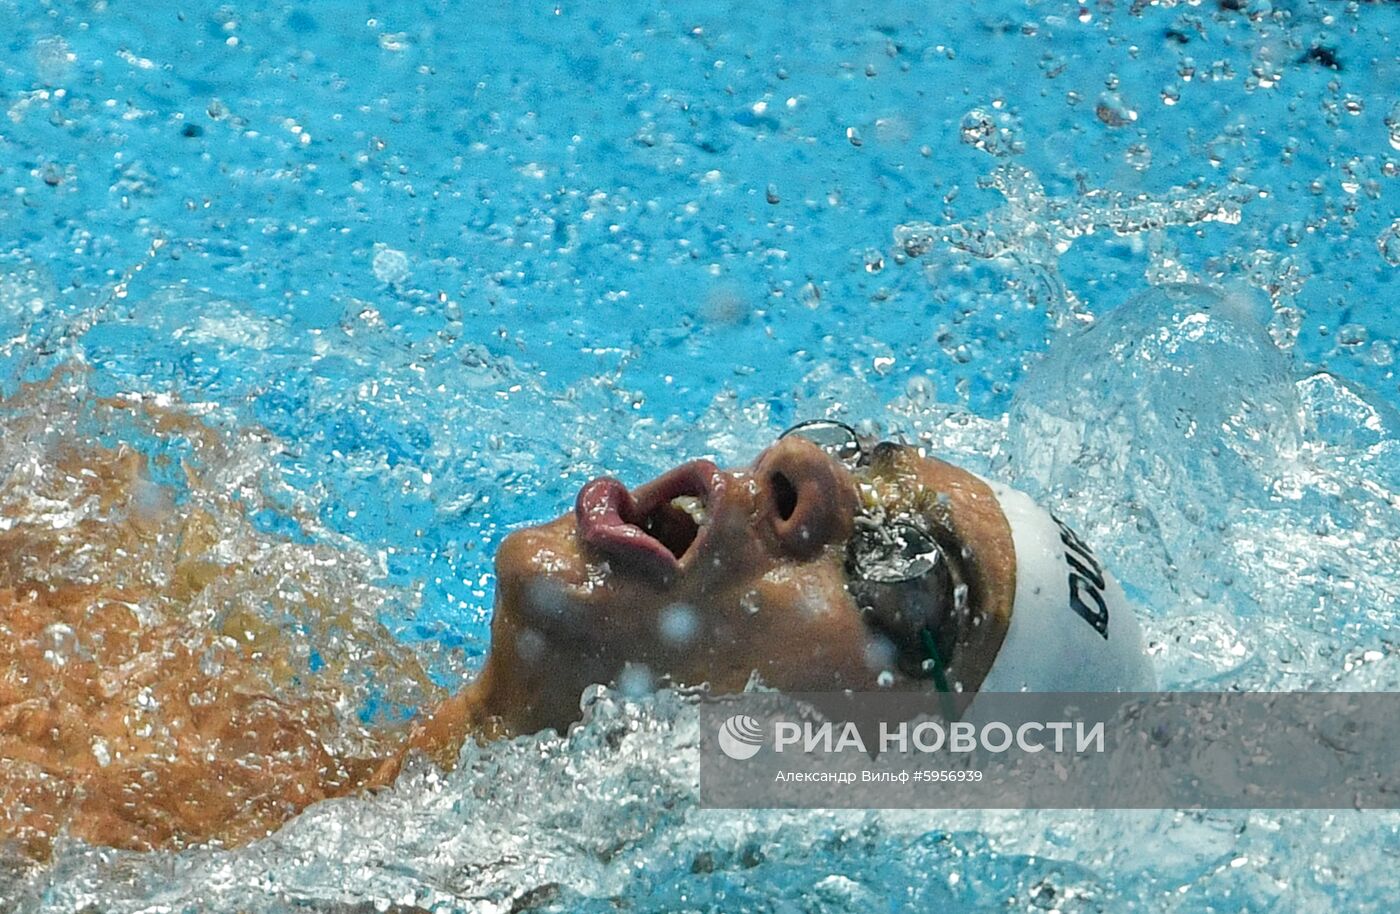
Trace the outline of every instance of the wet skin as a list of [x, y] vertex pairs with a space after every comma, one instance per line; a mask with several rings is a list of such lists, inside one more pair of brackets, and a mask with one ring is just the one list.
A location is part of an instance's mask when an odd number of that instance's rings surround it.
[[[140, 556], [156, 542], [149, 530], [172, 520], [191, 555], [158, 590], [132, 592], [99, 583], [29, 581], [21, 556], [42, 557], [56, 547], [28, 526], [0, 533], [0, 829], [0, 847], [15, 841], [27, 856], [41, 858], [60, 831], [93, 844], [141, 850], [214, 842], [234, 846], [263, 836], [313, 802], [392, 782], [408, 753], [421, 751], [450, 768], [463, 741], [565, 728], [579, 717], [580, 692], [593, 683], [708, 686], [717, 693], [739, 691], [756, 676], [769, 686], [790, 690], [929, 689], [916, 632], [923, 619], [874, 619], [857, 607], [847, 575], [846, 548], [858, 521], [879, 504], [885, 513], [917, 518], [958, 565], [968, 589], [966, 620], [947, 636], [948, 678], [963, 690], [977, 690], [1004, 636], [1016, 583], [1011, 531], [986, 484], [950, 465], [889, 444], [876, 448], [870, 465], [853, 474], [806, 440], [790, 436], [767, 448], [750, 467], [729, 471], [695, 460], [631, 491], [614, 479], [596, 479], [581, 490], [573, 513], [508, 536], [497, 554], [498, 585], [490, 654], [478, 678], [402, 732], [378, 731], [363, 751], [330, 753], [321, 738], [336, 727], [330, 707], [308, 695], [282, 694], [263, 673], [277, 656], [276, 631], [205, 630], [175, 614], [160, 625], [143, 620], [138, 608], [164, 595], [191, 606], [219, 572], [198, 559], [210, 520], [148, 497], [151, 478], [143, 462], [124, 450], [78, 454], [68, 477], [89, 480], [94, 498], [134, 506], [63, 536]], [[49, 652], [60, 630], [81, 647], [58, 666]], [[218, 646], [217, 669], [205, 664]]]
[[[929, 689], [929, 680], [920, 675], [916, 625], [873, 626], [848, 589], [846, 549], [859, 510], [877, 502], [888, 512], [918, 516], [957, 563], [968, 589], [968, 617], [955, 634], [948, 677], [958, 689], [976, 691], [1005, 635], [1015, 589], [1015, 559], [1009, 527], [986, 483], [964, 471], [904, 446], [880, 445], [869, 467], [853, 473], [804, 438], [787, 437], [765, 450], [749, 468], [728, 471], [694, 460], [629, 493], [617, 480], [599, 479], [583, 487], [573, 513], [508, 536], [496, 556], [498, 587], [490, 654], [480, 677], [417, 724], [408, 743], [449, 765], [467, 733], [490, 737], [564, 728], [579, 717], [579, 693], [590, 684], [640, 680], [657, 685], [700, 685], [722, 693], [742, 690], [756, 674], [766, 686], [789, 690]], [[679, 495], [699, 503], [700, 525], [670, 503]], [[375, 780], [386, 782], [396, 773], [401, 756], [386, 765]]]

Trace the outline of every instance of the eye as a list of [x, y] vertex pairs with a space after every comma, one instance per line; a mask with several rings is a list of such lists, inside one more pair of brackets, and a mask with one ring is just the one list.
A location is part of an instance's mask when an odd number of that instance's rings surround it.
[[773, 472], [769, 478], [769, 487], [777, 516], [785, 521], [791, 518], [796, 509], [798, 499], [797, 490], [789, 478], [781, 472]]

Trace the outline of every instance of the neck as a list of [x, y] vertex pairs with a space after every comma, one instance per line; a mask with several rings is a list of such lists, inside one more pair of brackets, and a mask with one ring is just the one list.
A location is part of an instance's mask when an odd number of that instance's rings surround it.
[[454, 767], [464, 741], [470, 736], [485, 741], [505, 735], [498, 717], [489, 712], [490, 664], [480, 677], [414, 721], [407, 738], [399, 749], [381, 764], [366, 784], [371, 787], [387, 786], [397, 777], [409, 752], [415, 750], [422, 752], [444, 770]]

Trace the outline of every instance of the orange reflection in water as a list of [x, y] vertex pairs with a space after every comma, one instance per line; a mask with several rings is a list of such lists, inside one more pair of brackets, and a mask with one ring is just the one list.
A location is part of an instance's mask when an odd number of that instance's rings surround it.
[[199, 411], [159, 397], [100, 399], [88, 393], [86, 370], [70, 367], [0, 403], [0, 795], [0, 842], [16, 842], [27, 856], [42, 857], [60, 832], [94, 843], [143, 850], [207, 842], [235, 844], [263, 836], [310, 803], [354, 789], [399, 744], [402, 728], [366, 726], [356, 716], [371, 695], [389, 705], [417, 708], [440, 696], [416, 658], [375, 621], [379, 609], [396, 595], [377, 586], [373, 561], [349, 544], [334, 545], [305, 510], [280, 504], [309, 534], [310, 545], [261, 533], [248, 518], [279, 484], [275, 466], [279, 446], [257, 430], [218, 431]]

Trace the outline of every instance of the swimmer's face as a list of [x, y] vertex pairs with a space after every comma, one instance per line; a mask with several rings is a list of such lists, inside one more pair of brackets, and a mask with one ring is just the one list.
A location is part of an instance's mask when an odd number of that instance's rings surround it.
[[[498, 593], [489, 661], [478, 685], [485, 709], [514, 733], [564, 726], [579, 716], [579, 693], [592, 682], [630, 689], [707, 683], [717, 692], [740, 691], [755, 675], [766, 686], [795, 691], [929, 687], [920, 671], [918, 640], [897, 626], [875, 625], [853, 596], [846, 551], [859, 515], [877, 501], [885, 511], [920, 518], [960, 566], [977, 613], [998, 618], [1010, 602], [1011, 534], [985, 485], [971, 475], [905, 447], [881, 445], [868, 467], [853, 471], [807, 440], [792, 436], [780, 439], [743, 470], [722, 470], [707, 461], [691, 461], [630, 492], [615, 479], [599, 478], [582, 487], [573, 514], [508, 536], [497, 555]], [[968, 667], [966, 687], [974, 688], [984, 671]], [[974, 661], [987, 646], [978, 642], [961, 652]], [[995, 635], [999, 646], [1000, 628], [989, 624], [979, 631]]]

